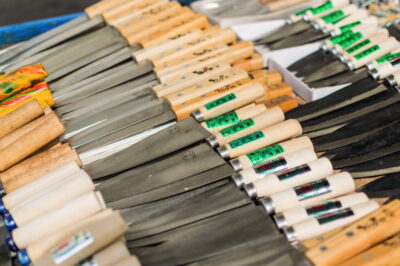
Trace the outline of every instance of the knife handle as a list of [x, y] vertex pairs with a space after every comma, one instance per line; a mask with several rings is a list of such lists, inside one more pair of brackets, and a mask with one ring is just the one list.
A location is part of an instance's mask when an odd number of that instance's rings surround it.
[[82, 170], [79, 175], [75, 175], [63, 180], [62, 182], [54, 185], [19, 203], [12, 208], [8, 209], [9, 213], [18, 227], [21, 227], [34, 219], [44, 214], [52, 211], [60, 207], [81, 195], [94, 191], [95, 188], [91, 178]]
[[139, 260], [136, 256], [131, 256], [123, 260], [116, 264], [116, 266], [125, 266], [129, 265], [136, 266], [140, 266], [141, 264]]
[[400, 223], [398, 222], [400, 218], [400, 204], [399, 200], [396, 200], [383, 206], [376, 211], [367, 216], [331, 237], [330, 239], [307, 251], [306, 255], [314, 264], [321, 265], [336, 265], [346, 261], [355, 255], [389, 237], [400, 231]]
[[24, 186], [46, 174], [51, 171], [61, 166], [70, 161], [75, 161], [80, 167], [82, 164], [76, 150], [72, 150], [67, 152], [63, 153], [56, 157], [50, 159], [45, 163], [39, 165], [33, 168], [31, 168], [29, 172], [22, 173], [13, 177], [3, 184], [5, 191], [9, 193], [15, 190]]
[[305, 20], [315, 20], [332, 12], [333, 11], [348, 5], [350, 4], [350, 0], [330, 0], [332, 1], [327, 1], [322, 4], [318, 6], [312, 7], [311, 10], [306, 11], [304, 15]]
[[[373, 74], [373, 77], [376, 79], [383, 79], [391, 75], [396, 79], [396, 74], [395, 74], [399, 69], [397, 65], [399, 64], [398, 62], [400, 59], [400, 55], [397, 59], [391, 62], [385, 62], [377, 66], [374, 71], [370, 71], [377, 74]], [[398, 84], [397, 82], [400, 81], [400, 80], [397, 76], [397, 79], [396, 83]]]
[[90, 6], [85, 9], [85, 12], [90, 19], [91, 17], [91, 19], [97, 16], [101, 15], [105, 12], [111, 9], [117, 8], [121, 5], [126, 3], [130, 1], [131, 0], [111, 0], [103, 1], [105, 0], [101, 1], [100, 1]]
[[15, 176], [27, 172], [31, 169], [41, 164], [47, 163], [51, 159], [56, 157], [64, 153], [72, 150], [68, 144], [63, 144], [59, 146], [30, 157], [24, 160], [10, 168], [0, 174], [0, 179], [2, 183], [6, 183]]
[[269, 214], [276, 213], [280, 213], [296, 207], [306, 206], [314, 203], [323, 201], [346, 194], [354, 192], [355, 188], [354, 180], [350, 174], [346, 172], [341, 172], [316, 181], [294, 187], [271, 195], [267, 198], [262, 199], [261, 203], [265, 209]]
[[247, 135], [264, 128], [283, 121], [285, 117], [283, 113], [280, 108], [272, 108], [256, 115], [250, 118], [244, 120], [236, 124], [226, 128], [218, 132], [213, 134], [214, 136], [210, 137], [212, 142], [216, 144], [213, 147], [217, 145], [219, 146], [224, 145], [234, 140]]
[[29, 122], [38, 117], [43, 115], [43, 110], [37, 100], [32, 100], [15, 110], [0, 118], [0, 137], [3, 137], [10, 133]]
[[239, 170], [255, 167], [261, 164], [269, 161], [279, 156], [282, 156], [289, 153], [294, 152], [301, 149], [308, 148], [313, 148], [313, 145], [309, 137], [305, 136], [301, 136], [303, 137], [296, 138], [283, 142], [274, 145], [270, 145], [240, 156], [237, 158], [232, 160], [231, 163], [233, 165], [237, 165]]
[[197, 110], [192, 113], [196, 120], [201, 122], [234, 110], [241, 107], [251, 103], [257, 98], [266, 93], [266, 89], [262, 84], [258, 83], [251, 83], [239, 89], [234, 92], [231, 92], [219, 98], [209, 102], [202, 106]]
[[242, 59], [234, 63], [233, 63], [232, 67], [235, 68], [241, 68], [249, 72], [262, 69], [265, 67], [264, 60], [260, 54], [253, 54], [252, 56], [245, 58]]
[[[125, 241], [117, 241], [112, 244], [94, 254], [93, 257], [85, 261], [88, 265], [117, 265], [117, 263], [130, 257], [130, 254], [125, 244]], [[129, 265], [136, 265], [140, 266], [140, 264], [126, 264]]]
[[40, 125], [33, 129], [16, 140], [0, 151], [0, 155], [2, 159], [0, 163], [0, 171], [3, 171], [14, 165], [27, 157], [31, 154], [61, 135], [65, 130], [64, 126], [58, 117], [54, 116], [47, 121], [47, 122]]
[[195, 84], [220, 73], [228, 70], [232, 67], [228, 63], [221, 61], [210, 65], [203, 66], [183, 75], [178, 79], [174, 80], [174, 82], [161, 84], [154, 87], [153, 88], [154, 91], [159, 98], [163, 97], [170, 94], [178, 92]]
[[123, 16], [128, 15], [131, 13], [144, 8], [151, 4], [155, 3], [158, 0], [135, 0], [131, 1], [124, 1], [124, 3], [122, 3], [110, 9], [105, 10], [102, 14], [103, 18], [108, 24], [112, 23], [113, 20]]
[[339, 10], [336, 10], [320, 18], [315, 20], [314, 22], [317, 27], [321, 29], [326, 28], [326, 25], [329, 24], [337, 23], [358, 10], [357, 6], [353, 4], [351, 4], [344, 7]]
[[164, 29], [167, 29], [178, 23], [182, 22], [195, 15], [189, 7], [183, 7], [178, 13], [172, 14], [163, 18], [159, 18], [158, 23], [153, 23], [148, 25], [144, 28], [140, 30], [136, 30], [128, 34], [126, 38], [129, 44], [133, 44], [140, 43], [140, 41], [146, 38], [151, 39], [153, 35], [160, 31], [164, 31]]
[[272, 1], [265, 5], [267, 7], [270, 12], [276, 12], [276, 11], [291, 7], [295, 6], [308, 1], [309, 0], [280, 0], [278, 1]]
[[267, 110], [265, 105], [256, 104], [252, 103], [252, 104], [247, 105], [236, 110], [216, 117], [205, 121], [200, 124], [211, 133], [214, 133], [225, 128], [235, 124], [246, 119], [256, 115]]
[[207, 19], [204, 15], [199, 14], [195, 14], [194, 16], [178, 23], [174, 24], [174, 26], [168, 29], [163, 30], [158, 32], [153, 35], [138, 41], [141, 46], [145, 48], [151, 47], [161, 43], [168, 40], [175, 40], [181, 36], [196, 30], [202, 30], [206, 29], [210, 25]]
[[378, 209], [380, 204], [373, 200], [369, 200], [369, 201], [361, 203], [342, 209], [335, 211], [337, 212], [330, 213], [315, 217], [309, 218], [284, 229], [284, 231], [289, 241], [299, 241], [306, 240], [329, 231], [336, 228], [339, 228], [363, 217]]
[[258, 104], [264, 104], [270, 100], [284, 95], [292, 96], [293, 94], [293, 90], [291, 86], [285, 83], [276, 83], [274, 84], [268, 85], [268, 91], [269, 93], [260, 98], [255, 101]]
[[288, 169], [278, 173], [274, 174], [266, 175], [255, 180], [255, 181], [244, 186], [244, 188], [248, 195], [253, 199], [267, 197], [290, 188], [301, 185], [311, 182], [316, 181], [322, 178], [333, 174], [333, 169], [332, 165], [328, 159], [324, 157], [318, 159], [294, 168]]
[[[382, 42], [388, 39], [389, 35], [387, 29], [383, 29], [374, 34], [368, 38], [362, 39], [360, 40], [362, 41], [357, 42], [349, 48], [347, 49], [343, 52], [343, 56], [346, 58], [352, 57], [355, 53], [361, 49], [365, 49]], [[341, 46], [334, 46], [337, 51], [341, 50], [341, 48], [337, 49], [336, 48]]]
[[369, 249], [340, 264], [343, 266], [361, 265], [365, 266], [386, 265], [390, 265], [395, 266], [400, 260], [400, 233], [398, 233], [393, 236], [389, 238], [381, 243]]
[[20, 202], [24, 201], [32, 196], [49, 187], [62, 181], [62, 180], [83, 170], [80, 170], [80, 166], [76, 162], [72, 160], [39, 177], [35, 180], [19, 188], [4, 196], [2, 200], [7, 210], [16, 206]]
[[105, 208], [105, 204], [100, 192], [89, 192], [73, 200], [57, 209], [38, 217], [24, 225], [12, 231], [12, 237], [16, 246], [20, 249], [26, 248], [36, 242], [42, 240], [47, 236], [57, 232], [66, 228], [81, 220], [91, 216]]
[[355, 12], [348, 16], [344, 18], [338, 22], [334, 24], [328, 24], [326, 25], [326, 29], [330, 31], [341, 27], [346, 25], [352, 23], [365, 19], [370, 14], [367, 10], [363, 9], [359, 9], [355, 11]]
[[221, 146], [218, 150], [221, 156], [226, 159], [231, 158], [235, 158], [241, 155], [243, 155], [261, 148], [265, 146], [271, 145], [293, 137], [299, 136], [302, 132], [302, 128], [300, 124], [297, 120], [291, 119], [285, 121], [256, 132], [233, 141], [224, 146]]
[[265, 102], [266, 107], [268, 108], [279, 107], [281, 108], [283, 112], [287, 112], [293, 109], [298, 107], [298, 103], [297, 99], [287, 95], [283, 95], [275, 98], [270, 99]]

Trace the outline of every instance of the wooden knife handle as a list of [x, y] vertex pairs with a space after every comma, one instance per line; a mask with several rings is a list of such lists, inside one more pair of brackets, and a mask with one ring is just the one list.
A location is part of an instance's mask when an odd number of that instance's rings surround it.
[[124, 1], [124, 3], [122, 3], [114, 7], [110, 10], [105, 10], [102, 14], [104, 20], [108, 23], [112, 22], [113, 20], [128, 14], [137, 10], [139, 10], [147, 6], [156, 2], [158, 0], [133, 0], [129, 1]]
[[313, 238], [306, 240], [301, 242], [301, 246], [307, 250], [319, 245], [330, 238], [338, 233], [342, 230], [349, 226], [350, 225], [347, 225], [342, 227], [334, 229], [330, 231]]
[[141, 266], [141, 264], [139, 260], [136, 256], [131, 256], [115, 264], [115, 266]]
[[117, 7], [130, 1], [131, 0], [110, 0], [104, 1], [105, 0], [97, 2], [93, 5], [90, 6], [85, 9], [85, 12], [89, 18], [93, 18], [99, 15], [101, 15], [105, 12], [109, 10]]
[[81, 220], [91, 216], [105, 208], [104, 200], [99, 192], [91, 192], [83, 195], [64, 205], [57, 209], [38, 217], [24, 225], [15, 229], [12, 233], [12, 237], [16, 245], [20, 249], [24, 249], [36, 242], [44, 239], [44, 237], [51, 235]]
[[383, 206], [376, 211], [343, 230], [329, 239], [329, 241], [325, 242], [313, 248], [306, 252], [306, 256], [314, 263], [318, 265], [336, 265], [346, 261], [355, 255], [389, 237], [400, 231], [400, 223], [398, 222], [400, 218], [400, 200], [396, 200]]
[[282, 76], [278, 71], [272, 70], [256, 70], [251, 72], [250, 71], [249, 76], [253, 79], [259, 79], [261, 83], [262, 83], [267, 86], [268, 86], [268, 92], [270, 86], [282, 82]]
[[302, 132], [302, 128], [300, 124], [297, 120], [291, 119], [266, 128], [260, 131], [255, 132], [251, 134], [233, 141], [226, 145], [221, 147], [226, 148], [230, 158], [235, 158], [241, 155], [243, 155], [261, 148], [265, 146], [271, 145], [293, 137], [299, 136]]
[[195, 14], [195, 15], [188, 19], [175, 24], [171, 27], [167, 29], [158, 32], [146, 38], [138, 41], [143, 46], [141, 47], [147, 48], [158, 44], [164, 41], [177, 38], [182, 35], [188, 32], [200, 29], [205, 29], [209, 24], [207, 18], [203, 15], [199, 14]]
[[101, 250], [95, 254], [94, 254], [92, 259], [91, 260], [92, 262], [97, 264], [98, 265], [114, 265], [120, 261], [121, 261], [131, 256], [124, 242], [118, 241], [117, 241], [112, 244]]
[[66, 130], [59, 118], [54, 116], [45, 123], [41, 124], [16, 140], [0, 151], [0, 157], [3, 158], [0, 163], [0, 171], [3, 171], [14, 165], [27, 157], [31, 154], [61, 135]]
[[249, 72], [262, 69], [265, 67], [264, 60], [261, 55], [257, 54], [255, 54], [251, 56], [251, 57], [243, 59], [234, 63], [232, 66], [234, 68], [241, 68]]
[[15, 206], [20, 202], [51, 186], [60, 182], [64, 179], [70, 176], [79, 172], [80, 168], [78, 164], [74, 161], [69, 161], [69, 162], [41, 176], [35, 180], [16, 190], [4, 196], [2, 200], [6, 208], [9, 209]]
[[291, 86], [285, 83], [276, 83], [278, 84], [274, 84], [268, 85], [268, 95], [266, 95], [260, 98], [255, 101], [258, 104], [264, 104], [268, 101], [270, 100], [284, 95], [291, 96], [293, 95], [293, 90]]
[[71, 150], [51, 159], [44, 163], [39, 165], [34, 168], [30, 169], [30, 171], [14, 176], [10, 179], [3, 183], [5, 189], [7, 193], [9, 193], [33, 181], [47, 173], [51, 171], [72, 160], [76, 162], [81, 166], [82, 164], [80, 160], [78, 155], [75, 150]]
[[268, 108], [272, 108], [277, 106], [281, 108], [284, 112], [286, 112], [298, 107], [298, 103], [297, 99], [287, 95], [283, 95], [275, 98], [270, 99], [265, 102], [266, 107]]
[[195, 118], [201, 121], [210, 119], [217, 116], [231, 111], [251, 103], [256, 99], [260, 97], [266, 93], [266, 89], [262, 84], [258, 83], [252, 83], [239, 89], [234, 92], [231, 92], [217, 99], [207, 103], [194, 112]]
[[13, 131], [25, 124], [42, 115], [43, 115], [43, 110], [37, 100], [32, 100], [19, 108], [1, 118], [0, 119], [0, 137], [3, 137]]
[[390, 265], [395, 266], [400, 260], [400, 233], [393, 236], [379, 244], [367, 250], [344, 262], [340, 264], [344, 266], [361, 265], [365, 266], [386, 265]]
[[29, 172], [30, 169], [34, 168], [39, 165], [46, 163], [51, 159], [57, 157], [63, 153], [71, 151], [71, 147], [67, 144], [63, 144], [55, 148], [45, 151], [33, 156], [26, 159], [17, 164], [5, 171], [0, 174], [0, 178], [2, 183], [6, 183], [15, 176], [20, 175], [18, 174]]

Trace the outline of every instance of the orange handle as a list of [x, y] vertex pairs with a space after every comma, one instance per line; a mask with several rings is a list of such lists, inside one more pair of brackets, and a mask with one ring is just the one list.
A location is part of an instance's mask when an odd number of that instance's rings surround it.
[[107, 1], [100, 1], [97, 3], [85, 9], [85, 12], [89, 18], [93, 18], [99, 15], [100, 15], [108, 10], [112, 9], [119, 6], [120, 5], [130, 1], [131, 0], [109, 0]]
[[43, 110], [37, 100], [32, 100], [15, 110], [9, 113], [0, 119], [0, 137], [4, 136], [15, 130], [25, 124], [42, 115], [43, 114]]
[[[337, 265], [347, 260], [356, 254], [357, 254], [379, 242], [400, 231], [400, 225], [399, 221], [400, 217], [400, 200], [395, 200], [387, 205], [383, 206], [376, 211], [360, 220], [354, 224], [348, 227], [344, 230], [333, 236], [326, 242], [313, 248], [306, 252], [306, 256], [316, 265]], [[349, 236], [351, 236], [351, 241], [349, 240]]]
[[237, 68], [241, 68], [249, 72], [262, 69], [265, 67], [264, 60], [260, 54], [255, 54], [251, 56], [251, 57], [240, 60], [236, 62], [232, 65], [232, 67]]
[[278, 84], [274, 84], [268, 85], [268, 95], [267, 95], [256, 100], [256, 103], [260, 104], [264, 104], [273, 99], [276, 98], [283, 96], [291, 96], [293, 95], [293, 91], [291, 86], [285, 83], [276, 83]]
[[284, 112], [286, 112], [298, 107], [298, 103], [296, 99], [290, 96], [284, 95], [270, 100], [265, 103], [265, 104], [267, 107], [268, 108], [272, 108], [277, 106], [281, 108]]

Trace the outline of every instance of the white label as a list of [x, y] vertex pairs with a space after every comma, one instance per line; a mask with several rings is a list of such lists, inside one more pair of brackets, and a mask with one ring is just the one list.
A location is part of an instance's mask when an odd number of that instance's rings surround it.
[[76, 234], [70, 238], [70, 240], [57, 248], [54, 248], [51, 252], [55, 264], [60, 264], [62, 263], [75, 254], [91, 244], [94, 240], [92, 236], [89, 231], [83, 231], [77, 234]]

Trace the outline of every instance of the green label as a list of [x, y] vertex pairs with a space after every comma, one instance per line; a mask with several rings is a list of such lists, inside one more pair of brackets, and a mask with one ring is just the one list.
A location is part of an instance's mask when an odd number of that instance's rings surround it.
[[285, 151], [281, 145], [277, 144], [275, 145], [269, 146], [247, 154], [246, 156], [250, 161], [252, 165], [252, 166], [256, 166], [273, 158], [285, 152]]
[[343, 49], [345, 49], [349, 47], [364, 37], [363, 36], [361, 33], [357, 32], [348, 38], [337, 44]]
[[234, 125], [224, 129], [220, 131], [221, 135], [225, 138], [235, 134], [242, 131], [255, 125], [253, 119], [249, 118]]
[[400, 52], [398, 53], [393, 53], [395, 54], [389, 53], [375, 60], [379, 64], [385, 63], [383, 62], [391, 61], [396, 58], [400, 56]]
[[318, 222], [322, 225], [323, 224], [329, 223], [337, 220], [346, 218], [354, 215], [354, 213], [350, 208], [346, 208], [333, 213], [330, 213], [317, 217]]
[[331, 38], [330, 37], [330, 41], [333, 43], [331, 44], [337, 44], [349, 38], [353, 35], [355, 34], [350, 30], [346, 32]]
[[311, 171], [311, 169], [308, 164], [300, 166], [281, 172], [278, 176], [277, 176], [280, 181], [287, 180], [285, 179], [290, 179], [297, 176], [307, 173]]
[[346, 25], [342, 26], [339, 28], [340, 32], [344, 33], [344, 32], [348, 31], [354, 27], [361, 24], [361, 22], [359, 21], [355, 21], [357, 22], [350, 23]]
[[311, 13], [314, 15], [321, 13], [333, 8], [334, 7], [332, 2], [329, 1], [317, 7], [311, 9]]
[[342, 205], [340, 201], [327, 201], [329, 202], [322, 203], [318, 203], [309, 207], [306, 207], [306, 211], [309, 216], [318, 216], [333, 212], [338, 210], [342, 208]]
[[304, 9], [294, 14], [295, 16], [299, 16], [303, 15], [308, 11], [313, 9], [311, 8], [307, 8], [305, 9]]
[[236, 99], [236, 95], [232, 93], [225, 96], [213, 101], [208, 103], [205, 105], [203, 106], [208, 110], [209, 110], [213, 109], [217, 107], [233, 100]]
[[315, 197], [331, 192], [330, 184], [329, 183], [327, 179], [323, 179], [321, 180], [302, 185], [295, 187], [294, 190], [297, 196], [299, 201], [300, 201]]
[[264, 133], [262, 131], [258, 131], [243, 137], [235, 140], [229, 143], [229, 146], [233, 149], [235, 149], [239, 147], [255, 141], [265, 137]]
[[372, 42], [368, 39], [367, 39], [363, 41], [362, 41], [348, 49], [345, 51], [349, 54], [351, 54], [357, 51], [362, 48], [371, 43]]
[[205, 123], [208, 129], [212, 129], [217, 128], [224, 126], [236, 124], [236, 123], [240, 122], [239, 116], [238, 116], [236, 112], [230, 112], [232, 113], [227, 113], [216, 117], [212, 119], [205, 121]]
[[334, 24], [338, 22], [346, 16], [344, 12], [341, 10], [337, 10], [321, 18], [325, 23], [330, 24]]
[[379, 45], [375, 45], [355, 55], [354, 58], [357, 60], [362, 60], [360, 59], [364, 58], [369, 55], [379, 50], [380, 50], [380, 49]]

